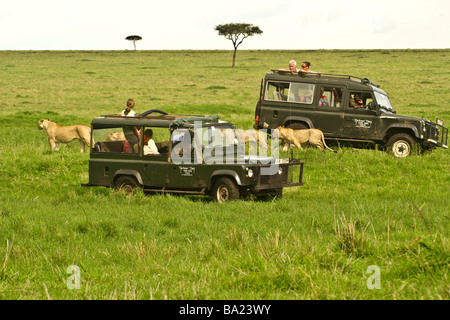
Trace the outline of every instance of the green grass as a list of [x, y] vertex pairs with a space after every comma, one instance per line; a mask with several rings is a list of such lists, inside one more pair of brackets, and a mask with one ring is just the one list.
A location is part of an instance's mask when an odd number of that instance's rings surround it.
[[[231, 68], [231, 51], [0, 52], [0, 286], [0, 298], [9, 299], [446, 299], [450, 297], [448, 277], [449, 255], [450, 156], [448, 150], [440, 149], [422, 155], [399, 160], [381, 151], [340, 148], [337, 154], [310, 149], [293, 153], [305, 163], [304, 186], [286, 189], [282, 199], [265, 202], [245, 200], [218, 205], [208, 197], [136, 194], [130, 197], [103, 187], [82, 188], [81, 184], [88, 181], [88, 153], [80, 154], [78, 142], [62, 146], [60, 152], [50, 152], [45, 133], [37, 130], [38, 119], [48, 118], [62, 125], [89, 124], [94, 116], [122, 111], [128, 97], [136, 100], [136, 112], [157, 108], [172, 113], [197, 114], [216, 114], [244, 129], [251, 128], [261, 80], [268, 71], [286, 66], [290, 59], [312, 61], [312, 70], [367, 77], [378, 84], [389, 94], [397, 113], [434, 119], [438, 117], [450, 124], [448, 86], [450, 50], [408, 50], [320, 51], [238, 51], [236, 68]], [[72, 264], [81, 268], [81, 289], [67, 289], [68, 269]], [[381, 289], [369, 290], [367, 267], [377, 265], [381, 273]]]

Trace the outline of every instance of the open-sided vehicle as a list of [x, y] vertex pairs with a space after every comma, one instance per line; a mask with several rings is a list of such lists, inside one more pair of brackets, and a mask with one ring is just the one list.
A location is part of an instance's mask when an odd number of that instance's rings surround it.
[[414, 150], [430, 150], [437, 146], [447, 148], [448, 130], [439, 119], [435, 122], [422, 118], [396, 114], [387, 94], [376, 84], [365, 78], [359, 78], [347, 75], [295, 72], [275, 70], [271, 73], [267, 73], [261, 85], [260, 99], [257, 105], [255, 113], [255, 129], [263, 128], [272, 129], [283, 126], [295, 129], [317, 128], [323, 131], [327, 143], [349, 144], [356, 147], [371, 147], [378, 145], [384, 148], [398, 157], [405, 157], [411, 155]]
[[[270, 195], [281, 197], [284, 187], [302, 186], [303, 163], [297, 159], [277, 159], [272, 156], [245, 155], [244, 148], [237, 138], [234, 125], [228, 122], [220, 121], [217, 116], [172, 115], [160, 110], [150, 110], [134, 117], [126, 117], [114, 115], [107, 115], [94, 118], [91, 123], [91, 149], [89, 163], [89, 182], [84, 186], [98, 186], [113, 187], [129, 192], [141, 187], [146, 193], [156, 192], [201, 195], [210, 195], [220, 202], [237, 199], [247, 195], [262, 197]], [[148, 129], [152, 130], [154, 140], [158, 149], [158, 154], [145, 155], [144, 134]], [[124, 133], [131, 132], [134, 126], [142, 132], [137, 144], [132, 144]]]

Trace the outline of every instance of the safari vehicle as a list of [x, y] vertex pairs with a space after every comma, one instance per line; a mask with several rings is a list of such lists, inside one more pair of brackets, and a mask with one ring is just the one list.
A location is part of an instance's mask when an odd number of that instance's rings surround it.
[[[153, 109], [133, 117], [125, 117], [114, 115], [106, 115], [94, 118], [91, 123], [91, 147], [89, 165], [89, 182], [83, 186], [97, 186], [114, 187], [128, 193], [140, 187], [146, 193], [172, 193], [196, 195], [209, 195], [219, 202], [237, 199], [246, 196], [267, 197], [271, 195], [281, 197], [284, 187], [302, 186], [303, 163], [296, 159], [276, 159], [272, 156], [244, 155], [244, 147], [237, 138], [234, 125], [228, 122], [222, 121], [216, 116], [172, 115], [160, 110]], [[160, 154], [144, 155], [144, 134], [142, 134], [138, 144], [131, 146], [122, 133], [127, 131], [131, 127], [137, 127], [144, 133], [151, 128], [153, 132], [153, 138]]]
[[267, 73], [261, 84], [260, 99], [255, 110], [255, 129], [263, 128], [272, 129], [283, 126], [295, 129], [317, 128], [323, 131], [327, 143], [332, 145], [337, 143], [357, 147], [366, 147], [373, 148], [376, 144], [398, 157], [407, 157], [417, 150], [423, 151], [432, 149], [437, 146], [447, 148], [448, 130], [439, 118], [435, 123], [426, 119], [396, 114], [390, 102], [388, 95], [376, 84], [365, 78], [359, 78], [348, 75], [294, 72], [278, 70], [272, 70], [272, 73]]

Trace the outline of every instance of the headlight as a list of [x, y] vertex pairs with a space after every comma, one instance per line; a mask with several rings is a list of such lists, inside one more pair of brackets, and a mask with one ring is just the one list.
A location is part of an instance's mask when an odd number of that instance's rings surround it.
[[247, 176], [248, 178], [252, 178], [254, 174], [253, 170], [251, 169], [247, 169]]
[[283, 171], [282, 167], [279, 167], [278, 172], [279, 176], [280, 175], [284, 172]]

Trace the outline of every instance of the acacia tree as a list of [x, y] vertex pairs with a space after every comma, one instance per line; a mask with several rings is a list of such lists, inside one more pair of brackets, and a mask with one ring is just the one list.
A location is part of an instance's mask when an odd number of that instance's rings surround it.
[[219, 35], [223, 36], [227, 39], [232, 41], [234, 48], [232, 67], [235, 67], [235, 61], [237, 49], [238, 47], [243, 41], [245, 39], [256, 34], [262, 34], [263, 32], [259, 27], [251, 24], [241, 23], [231, 23], [229, 24], [217, 25], [215, 28], [216, 31], [218, 31]]
[[142, 40], [142, 37], [141, 37], [137, 35], [131, 35], [129, 36], [128, 36], [124, 39], [127, 40], [132, 41], [134, 46], [136, 52], [136, 41]]

